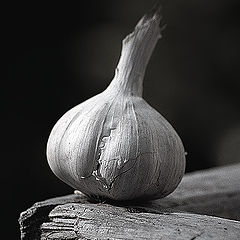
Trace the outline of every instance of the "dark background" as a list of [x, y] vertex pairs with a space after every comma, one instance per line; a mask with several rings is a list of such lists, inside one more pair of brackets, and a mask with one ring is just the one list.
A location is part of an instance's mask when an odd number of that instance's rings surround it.
[[[80, 2], [76, 5], [57, 3], [53, 5], [36, 3], [32, 4], [15, 3], [5, 8], [4, 29], [7, 42], [3, 47], [7, 50], [7, 80], [2, 77], [2, 83], [7, 83], [7, 87], [2, 87], [3, 105], [2, 123], [4, 145], [2, 158], [2, 192], [6, 201], [7, 218], [5, 222], [10, 229], [8, 239], [19, 239], [17, 220], [20, 212], [31, 206], [34, 202], [61, 195], [72, 193], [72, 189], [56, 178], [48, 166], [45, 153], [47, 139], [54, 124], [67, 110], [105, 89], [112, 78], [119, 58], [122, 39], [131, 32], [141, 16], [152, 7], [154, 1], [144, 0], [135, 0], [111, 1], [103, 0]], [[162, 1], [164, 20], [167, 25], [149, 63], [144, 82], [144, 97], [151, 105], [165, 116], [181, 136], [187, 152], [187, 171], [191, 171], [240, 161], [240, 65], [240, 55], [239, 0], [173, 0], [171, 1]]]

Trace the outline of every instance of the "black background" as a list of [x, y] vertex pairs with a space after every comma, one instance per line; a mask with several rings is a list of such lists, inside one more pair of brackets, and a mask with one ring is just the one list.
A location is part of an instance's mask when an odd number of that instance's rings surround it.
[[[2, 195], [7, 202], [3, 210], [7, 213], [6, 224], [10, 230], [8, 239], [19, 239], [17, 220], [20, 212], [31, 206], [34, 202], [61, 195], [72, 193], [72, 189], [56, 178], [48, 166], [45, 153], [47, 139], [54, 124], [67, 110], [105, 89], [113, 76], [120, 52], [122, 39], [130, 33], [141, 16], [150, 9], [154, 2], [145, 0], [111, 1], [104, 0], [79, 2], [77, 6], [58, 2], [54, 5], [39, 3], [25, 4], [21, 2], [10, 5], [2, 9], [5, 13], [3, 24], [5, 43], [3, 47], [6, 53], [8, 78], [2, 77], [2, 90], [3, 104], [2, 121], [3, 136], [2, 173]], [[151, 105], [165, 116], [181, 136], [187, 152], [187, 171], [191, 171], [240, 161], [239, 157], [240, 137], [240, 97], [239, 60], [240, 53], [239, 0], [186, 0], [174, 1], [162, 1], [164, 20], [167, 26], [163, 33], [163, 37], [158, 43], [149, 64], [144, 81], [144, 97]]]

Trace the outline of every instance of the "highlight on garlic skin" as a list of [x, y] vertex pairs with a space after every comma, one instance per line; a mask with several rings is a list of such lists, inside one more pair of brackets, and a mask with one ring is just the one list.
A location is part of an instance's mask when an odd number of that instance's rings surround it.
[[139, 21], [132, 33], [123, 40], [121, 56], [112, 81], [106, 90], [76, 106], [63, 115], [53, 128], [49, 137], [47, 145], [47, 158], [51, 169], [58, 178], [91, 198], [119, 200], [126, 200], [141, 199], [145, 200], [161, 198], [171, 193], [177, 187], [183, 176], [185, 168], [185, 152], [181, 140], [173, 128], [162, 115], [150, 106], [142, 97], [142, 86], [145, 70], [153, 50], [158, 40], [161, 36], [159, 24], [161, 19], [159, 7], [155, 7]]

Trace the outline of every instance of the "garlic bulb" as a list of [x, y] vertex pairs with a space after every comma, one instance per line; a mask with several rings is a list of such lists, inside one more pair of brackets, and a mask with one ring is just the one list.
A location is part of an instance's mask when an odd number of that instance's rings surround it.
[[143, 17], [138, 23], [134, 31], [123, 40], [121, 56], [112, 81], [106, 90], [73, 108], [63, 115], [53, 128], [47, 144], [47, 157], [49, 165], [56, 176], [66, 183], [90, 197], [94, 198], [120, 200], [143, 199], [154, 199], [163, 197], [171, 193], [177, 186], [182, 178], [185, 168], [185, 154], [183, 145], [179, 137], [173, 128], [164, 117], [149, 105], [142, 97], [142, 83], [146, 67], [153, 50], [160, 36], [160, 15], [158, 6]]

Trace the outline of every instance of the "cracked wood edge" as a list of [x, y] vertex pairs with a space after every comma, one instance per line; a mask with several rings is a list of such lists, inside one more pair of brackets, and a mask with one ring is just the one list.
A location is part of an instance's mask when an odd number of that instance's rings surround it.
[[[91, 223], [92, 231], [94, 224], [97, 232], [99, 222], [98, 215], [99, 214], [106, 219], [105, 212], [110, 212], [111, 214], [118, 212], [122, 214], [118, 219], [117, 213], [115, 216], [117, 221], [105, 232], [110, 232], [119, 224], [124, 223], [126, 216], [132, 216], [140, 221], [145, 221], [146, 225], [149, 225], [149, 230], [159, 232], [163, 228], [171, 232], [167, 239], [174, 235], [175, 231], [179, 232], [174, 226], [177, 223], [173, 221], [175, 217], [179, 221], [184, 219], [184, 226], [176, 236], [180, 237], [184, 231], [193, 233], [191, 236], [197, 238], [197, 231], [190, 231], [191, 227], [198, 226], [202, 229], [205, 229], [205, 224], [221, 222], [219, 224], [211, 226], [217, 229], [223, 229], [219, 233], [222, 237], [227, 232], [234, 232], [239, 235], [239, 222], [225, 219], [206, 216], [196, 215], [196, 213], [240, 220], [240, 191], [239, 187], [240, 177], [240, 164], [234, 165], [217, 168], [190, 173], [185, 175], [177, 190], [165, 198], [146, 203], [123, 203], [99, 204], [89, 203], [85, 196], [74, 194], [51, 199], [41, 202], [35, 203], [32, 207], [21, 214], [19, 220], [22, 239], [76, 239], [76, 233], [72, 230], [72, 226], [80, 232], [81, 229], [76, 225], [76, 211], [65, 219], [61, 216], [60, 209], [63, 215], [67, 208], [68, 215], [72, 205], [74, 209], [78, 206], [88, 212], [92, 208]], [[171, 216], [168, 221], [162, 216]], [[209, 231], [208, 229], [201, 237], [206, 236]], [[163, 223], [156, 225], [157, 220]], [[143, 231], [139, 226], [138, 231]], [[135, 233], [130, 238], [134, 239]], [[191, 239], [190, 234], [186, 239]], [[81, 217], [77, 221], [81, 223]], [[58, 218], [56, 215], [56, 210], [58, 213]], [[232, 225], [234, 229], [228, 227]], [[185, 220], [190, 222], [186, 224]], [[231, 237], [227, 239], [236, 239]], [[152, 223], [151, 216], [154, 220]], [[75, 207], [74, 203], [78, 203]], [[86, 223], [85, 219], [82, 223]], [[189, 228], [188, 231], [184, 228]], [[146, 229], [145, 233], [149, 232]], [[91, 226], [85, 225], [89, 228]]]
[[201, 239], [240, 239], [240, 223], [236, 221], [203, 215], [192, 214], [188, 213], [171, 213], [157, 214], [142, 212], [129, 211], [128, 208], [113, 206], [106, 204], [84, 204], [71, 203], [58, 206], [51, 211], [49, 215], [50, 221], [41, 225], [41, 239], [116, 239], [195, 239], [198, 237]]
[[86, 198], [83, 196], [72, 195], [68, 195], [66, 196], [58, 197], [35, 203], [33, 206], [20, 214], [19, 220], [21, 236], [21, 239], [27, 240], [31, 240], [40, 239], [40, 234], [41, 234], [39, 226], [44, 222], [49, 220], [48, 214], [54, 207], [63, 204], [72, 203], [76, 203], [74, 202], [80, 203], [87, 202]]

